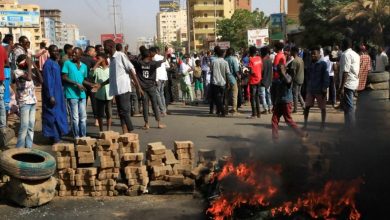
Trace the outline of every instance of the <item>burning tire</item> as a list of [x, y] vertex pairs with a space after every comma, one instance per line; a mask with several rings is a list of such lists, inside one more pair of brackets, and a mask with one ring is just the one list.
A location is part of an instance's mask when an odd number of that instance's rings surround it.
[[370, 101], [374, 100], [378, 100], [387, 99], [389, 98], [389, 90], [373, 90], [371, 91], [365, 91], [359, 95], [359, 99], [362, 99]]
[[54, 158], [49, 154], [45, 152], [39, 150], [33, 149], [19, 148], [15, 148], [2, 152], [0, 158], [0, 165], [1, 169], [5, 171], [9, 175], [16, 178], [24, 180], [42, 180], [50, 178], [54, 174], [56, 167], [56, 163]]
[[370, 88], [372, 90], [389, 90], [389, 83], [387, 82], [382, 82], [380, 83], [372, 83], [367, 86], [367, 88]]
[[388, 82], [389, 80], [389, 72], [371, 72], [373, 73], [368, 74], [368, 78], [367, 79], [368, 83], [375, 83]]

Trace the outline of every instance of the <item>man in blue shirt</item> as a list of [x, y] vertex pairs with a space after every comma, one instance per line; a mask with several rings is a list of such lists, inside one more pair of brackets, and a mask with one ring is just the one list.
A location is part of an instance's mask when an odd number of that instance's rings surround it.
[[304, 127], [306, 130], [310, 109], [310, 108], [314, 106], [314, 101], [317, 100], [318, 106], [321, 110], [321, 116], [322, 120], [321, 125], [321, 130], [325, 130], [326, 110], [326, 102], [327, 90], [329, 86], [329, 73], [328, 69], [327, 64], [321, 57], [320, 49], [319, 45], [311, 50], [312, 63], [310, 67], [307, 82], [307, 91], [305, 108], [304, 113]]
[[73, 49], [73, 59], [65, 61], [62, 70], [62, 78], [64, 82], [64, 87], [65, 97], [67, 101], [69, 108], [71, 117], [72, 131], [75, 139], [81, 137], [86, 137], [86, 122], [87, 118], [86, 111], [86, 94], [84, 85], [94, 87], [94, 85], [86, 80], [88, 71], [86, 65], [80, 61], [82, 54], [82, 49], [77, 47]]

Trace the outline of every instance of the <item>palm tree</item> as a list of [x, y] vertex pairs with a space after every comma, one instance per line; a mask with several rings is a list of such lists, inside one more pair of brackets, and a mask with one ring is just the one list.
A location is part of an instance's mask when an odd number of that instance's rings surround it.
[[344, 26], [352, 28], [352, 33], [355, 37], [359, 36], [365, 38], [360, 40], [371, 40], [374, 44], [379, 45], [383, 45], [384, 41], [384, 30], [390, 18], [390, 0], [359, 0], [343, 5], [335, 6], [332, 10], [334, 16], [330, 20], [331, 24]]

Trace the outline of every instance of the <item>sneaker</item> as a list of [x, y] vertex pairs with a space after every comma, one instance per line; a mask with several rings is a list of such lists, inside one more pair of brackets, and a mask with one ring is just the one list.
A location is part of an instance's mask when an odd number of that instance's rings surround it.
[[268, 110], [264, 110], [264, 111], [260, 113], [266, 115], [268, 114]]
[[247, 119], [256, 119], [256, 116], [250, 115], [252, 116], [248, 116]]

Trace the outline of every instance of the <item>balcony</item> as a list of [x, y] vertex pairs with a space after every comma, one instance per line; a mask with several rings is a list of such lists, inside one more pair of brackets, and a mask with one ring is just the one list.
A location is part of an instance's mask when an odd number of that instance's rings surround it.
[[194, 17], [194, 22], [205, 23], [214, 23], [216, 18], [217, 21], [218, 20], [224, 19], [221, 17]]
[[222, 10], [223, 12], [224, 8], [224, 5], [220, 5], [218, 4], [216, 5], [212, 4], [208, 5], [200, 4], [196, 4], [193, 6], [193, 10], [196, 11], [212, 11], [216, 10], [218, 11]]
[[215, 33], [215, 29], [213, 28], [196, 28], [195, 30], [195, 34], [213, 34]]

